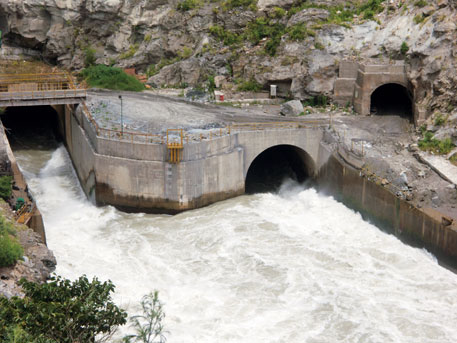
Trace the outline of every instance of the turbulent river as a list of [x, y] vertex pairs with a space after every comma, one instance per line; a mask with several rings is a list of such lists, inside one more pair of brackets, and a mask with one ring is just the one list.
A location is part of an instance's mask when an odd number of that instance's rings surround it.
[[84, 274], [105, 280], [110, 279], [116, 286], [114, 300], [131, 314], [139, 313], [139, 300], [145, 294], [157, 289], [164, 306], [168, 342], [247, 342], [313, 342], [457, 342], [457, 275], [439, 266], [435, 258], [425, 251], [408, 246], [365, 221], [359, 215], [333, 199], [290, 182], [284, 184], [278, 194], [260, 194], [240, 197], [197, 210], [173, 216], [123, 213], [109, 206], [97, 208], [87, 200], [80, 187], [66, 150], [62, 146], [55, 148], [37, 146], [32, 149], [16, 149], [15, 154], [43, 214], [49, 247], [54, 251], [58, 262], [57, 273], [72, 279]]

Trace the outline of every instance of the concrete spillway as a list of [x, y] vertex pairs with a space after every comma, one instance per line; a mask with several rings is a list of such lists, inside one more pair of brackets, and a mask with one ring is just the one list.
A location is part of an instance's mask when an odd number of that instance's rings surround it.
[[56, 108], [59, 118], [57, 127], [65, 142], [82, 187], [88, 198], [100, 205], [112, 205], [129, 211], [162, 212], [174, 213], [201, 207], [245, 193], [247, 184], [252, 185], [252, 174], [258, 181], [269, 167], [275, 172], [284, 167], [290, 171], [282, 175], [301, 181], [308, 178], [317, 182], [318, 186], [397, 234], [413, 238], [431, 249], [455, 260], [457, 256], [457, 233], [456, 224], [448, 221], [443, 217], [416, 208], [387, 189], [363, 177], [361, 171], [348, 163], [341, 149], [334, 150], [337, 143], [325, 126], [298, 125], [294, 127], [238, 131], [208, 139], [186, 142], [180, 156], [180, 163], [170, 163], [167, 145], [114, 139], [98, 135], [90, 119], [80, 110], [75, 111], [69, 106]]
[[[457, 276], [438, 265], [434, 257], [425, 251], [405, 245], [392, 235], [386, 234], [334, 199], [289, 181], [278, 192], [242, 196], [174, 216], [123, 213], [110, 206], [97, 207], [88, 201], [81, 190], [69, 157], [64, 147], [50, 149], [37, 146], [16, 152], [21, 166], [42, 210], [48, 235], [48, 244], [58, 258], [57, 273], [72, 279], [83, 274], [112, 280], [116, 286], [115, 301], [133, 315], [140, 312], [139, 301], [143, 295], [156, 289], [165, 305], [165, 326], [169, 342], [273, 343], [284, 341], [292, 343], [349, 341], [380, 342], [396, 342], [449, 343], [457, 341]], [[354, 183], [348, 183], [345, 195], [349, 194], [351, 188], [359, 190]], [[122, 328], [121, 335], [132, 331], [127, 328]]]

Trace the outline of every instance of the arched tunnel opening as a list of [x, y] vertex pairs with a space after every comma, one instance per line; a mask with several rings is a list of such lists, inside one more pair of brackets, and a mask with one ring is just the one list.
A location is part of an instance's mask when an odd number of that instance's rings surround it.
[[279, 190], [284, 181], [291, 179], [299, 183], [306, 181], [312, 174], [312, 169], [313, 163], [311, 157], [303, 150], [297, 147], [289, 145], [278, 145], [265, 150], [254, 159], [249, 168], [246, 176], [245, 187], [245, 192], [249, 194], [271, 192], [275, 192]]
[[8, 139], [13, 150], [20, 149], [48, 148], [51, 149], [55, 148], [58, 143], [61, 139], [59, 132], [59, 124], [57, 111], [52, 106], [25, 106], [23, 107], [9, 107], [4, 110], [0, 117], [6, 132]]
[[382, 115], [395, 115], [410, 119], [411, 121], [413, 112], [412, 109], [412, 103], [411, 96], [408, 91], [407, 88], [399, 84], [389, 83], [379, 87], [371, 94], [371, 106], [370, 110], [371, 114]]

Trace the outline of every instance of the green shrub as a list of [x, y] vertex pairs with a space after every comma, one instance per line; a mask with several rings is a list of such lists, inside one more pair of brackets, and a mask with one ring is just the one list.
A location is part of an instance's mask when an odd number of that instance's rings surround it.
[[263, 86], [256, 81], [254, 80], [249, 80], [247, 81], [243, 81], [237, 88], [238, 91], [243, 91], [247, 92], [248, 91], [257, 92], [261, 90], [262, 90]]
[[363, 14], [364, 18], [366, 12], [371, 12], [375, 14], [382, 12], [384, 8], [382, 4], [385, 0], [369, 0], [365, 2], [362, 2], [358, 9], [357, 9], [359, 13]]
[[254, 11], [257, 9], [257, 0], [225, 0], [222, 5], [225, 10], [228, 10], [233, 9], [238, 7], [242, 7], [246, 9], [246, 8], [251, 10]]
[[16, 229], [12, 223], [10, 221], [6, 220], [4, 216], [0, 215], [0, 235], [16, 235]]
[[4, 199], [2, 200], [7, 200], [11, 197], [12, 191], [12, 177], [10, 176], [1, 176], [0, 179], [0, 198]]
[[324, 50], [325, 47], [324, 46], [321, 42], [317, 41], [315, 41], [314, 45], [316, 49], [320, 50]]
[[275, 23], [271, 21], [265, 17], [258, 17], [253, 21], [248, 24], [243, 34], [244, 38], [250, 41], [254, 44], [258, 44], [263, 38], [270, 38], [265, 45], [265, 50], [269, 55], [273, 56], [276, 54], [277, 48], [281, 42], [281, 38], [285, 33], [285, 26], [279, 23]]
[[438, 113], [435, 119], [434, 124], [436, 126], [440, 126], [446, 123], [447, 118], [442, 114], [440, 113]]
[[21, 339], [27, 339], [23, 342], [58, 343], [94, 342], [97, 335], [97, 341], [106, 341], [118, 326], [126, 323], [127, 314], [113, 303], [110, 295], [115, 286], [109, 281], [103, 283], [94, 278], [91, 282], [84, 276], [74, 281], [67, 280], [60, 277], [52, 277], [49, 283], [38, 284], [21, 279], [20, 284], [24, 293], [24, 298], [13, 297], [9, 299], [0, 296], [0, 342], [17, 342]]
[[201, 0], [184, 0], [177, 5], [177, 10], [182, 11], [188, 11], [192, 9], [200, 8], [203, 4], [203, 1]]
[[421, 14], [417, 14], [413, 19], [414, 23], [417, 24], [422, 23], [424, 21], [425, 17]]
[[139, 46], [138, 44], [134, 44], [129, 47], [129, 50], [123, 53], [118, 57], [121, 59], [126, 59], [130, 58], [134, 56], [138, 50]]
[[96, 52], [97, 51], [93, 48], [89, 46], [83, 50], [85, 56], [84, 60], [85, 64], [85, 67], [89, 67], [95, 65], [96, 61], [96, 55], [95, 57]]
[[290, 27], [286, 30], [289, 35], [289, 39], [297, 41], [301, 41], [310, 36], [314, 37], [316, 33], [312, 30], [308, 29], [305, 23], [299, 23], [301, 24], [297, 24]]
[[142, 91], [144, 88], [143, 84], [137, 80], [134, 76], [128, 75], [121, 69], [114, 67], [110, 67], [103, 65], [97, 65], [84, 69], [81, 74], [85, 79], [90, 86], [93, 87], [109, 89], [115, 90], [136, 91]]
[[241, 37], [237, 34], [230, 31], [226, 30], [221, 26], [217, 25], [214, 25], [209, 28], [210, 33], [214, 36], [216, 37], [226, 45], [230, 46], [241, 41]]
[[280, 7], [274, 7], [273, 10], [270, 15], [273, 18], [281, 18], [285, 16], [287, 11]]
[[186, 59], [193, 55], [193, 51], [192, 49], [188, 47], [184, 47], [183, 50], [178, 53], [178, 54], [181, 59]]
[[21, 245], [12, 237], [8, 234], [0, 234], [0, 267], [5, 267], [14, 265], [18, 259], [20, 259], [23, 255], [23, 250]]
[[400, 51], [402, 55], [406, 55], [409, 50], [409, 46], [408, 45], [405, 41], [401, 44]]
[[423, 0], [419, 0], [417, 1], [413, 4], [417, 7], [420, 7], [421, 8], [426, 6], [427, 5], [427, 1]]
[[429, 151], [433, 152], [437, 154], [448, 154], [455, 146], [450, 138], [447, 138], [443, 140], [440, 140], [433, 138], [433, 133], [429, 131], [424, 133], [424, 139], [420, 140], [418, 144], [420, 149], [425, 151]]
[[457, 166], [457, 153], [453, 154], [449, 159], [449, 161], [453, 164]]
[[328, 97], [324, 95], [317, 95], [319, 96], [312, 97], [305, 101], [304, 105], [306, 106], [319, 107], [327, 106], [329, 101], [328, 102]]

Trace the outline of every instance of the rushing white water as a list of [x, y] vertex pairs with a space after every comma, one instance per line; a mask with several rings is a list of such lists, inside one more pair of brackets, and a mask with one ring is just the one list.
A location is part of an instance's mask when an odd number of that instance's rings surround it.
[[240, 197], [197, 210], [174, 216], [127, 214], [110, 207], [97, 208], [87, 201], [80, 188], [65, 149], [61, 147], [56, 150], [19, 150], [15, 152], [44, 218], [49, 247], [54, 251], [58, 261], [57, 273], [69, 278], [75, 278], [82, 274], [112, 280], [116, 286], [115, 300], [132, 314], [139, 310], [139, 301], [143, 295], [157, 289], [165, 306], [168, 342], [379, 342], [457, 342], [457, 275], [439, 266], [434, 258], [423, 250], [410, 247], [366, 222], [360, 216], [333, 199], [319, 194], [313, 189], [304, 189], [292, 184], [285, 185], [279, 194], [265, 194]]

